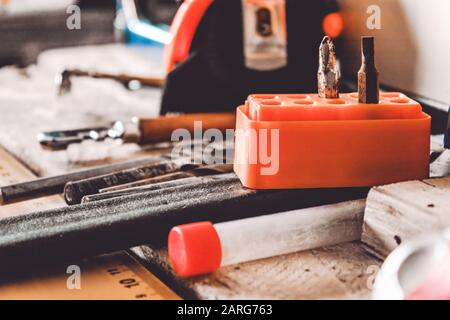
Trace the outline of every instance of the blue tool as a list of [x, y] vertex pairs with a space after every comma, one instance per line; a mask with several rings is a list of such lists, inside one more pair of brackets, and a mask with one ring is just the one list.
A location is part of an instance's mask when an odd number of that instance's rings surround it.
[[148, 18], [140, 17], [136, 4], [134, 0], [117, 0], [116, 7], [116, 20], [115, 22], [116, 28], [121, 29], [125, 32], [127, 43], [134, 44], [165, 45], [169, 43], [171, 39], [171, 35], [169, 31], [169, 26], [165, 24], [153, 24]]

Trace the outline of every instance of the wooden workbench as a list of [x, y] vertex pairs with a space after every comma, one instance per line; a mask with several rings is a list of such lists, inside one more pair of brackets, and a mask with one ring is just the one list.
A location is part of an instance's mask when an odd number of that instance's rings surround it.
[[[158, 114], [160, 91], [155, 89], [145, 89], [134, 92], [128, 91], [119, 84], [108, 80], [75, 79], [72, 94], [61, 98], [56, 97], [53, 79], [57, 70], [66, 67], [97, 68], [105, 71], [143, 73], [158, 75], [161, 71], [161, 51], [157, 49], [143, 50], [136, 48], [126, 48], [120, 44], [95, 47], [77, 48], [49, 51], [40, 56], [38, 65], [22, 70], [8, 68], [0, 70], [0, 144], [40, 176], [56, 174], [95, 164], [118, 161], [148, 153], [133, 145], [118, 146], [108, 143], [95, 144], [87, 143], [80, 146], [72, 146], [69, 150], [56, 152], [43, 151], [36, 142], [36, 134], [42, 130], [65, 129], [104, 124], [114, 120], [127, 119], [133, 116], [153, 116]], [[371, 285], [381, 261], [367, 254], [359, 243], [348, 243], [335, 246], [302, 252], [223, 268], [211, 275], [185, 279], [176, 278], [169, 266], [164, 248], [153, 248], [149, 246], [134, 248], [133, 252], [142, 259], [143, 263], [169, 286], [186, 298], [219, 299], [261, 298], [270, 299], [362, 299], [370, 297]]]

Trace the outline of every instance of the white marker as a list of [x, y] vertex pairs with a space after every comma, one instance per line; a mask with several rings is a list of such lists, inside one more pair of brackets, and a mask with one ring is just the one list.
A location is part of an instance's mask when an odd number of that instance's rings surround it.
[[281, 213], [221, 223], [201, 222], [177, 226], [170, 231], [168, 242], [168, 251], [170, 259], [175, 270], [180, 276], [190, 276], [212, 272], [223, 266], [296, 252], [360, 239], [362, 228], [365, 200], [356, 200], [336, 204], [297, 210]]

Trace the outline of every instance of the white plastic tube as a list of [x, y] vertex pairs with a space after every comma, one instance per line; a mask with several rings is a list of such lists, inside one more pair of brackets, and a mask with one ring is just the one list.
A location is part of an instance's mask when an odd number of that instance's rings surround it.
[[190, 276], [214, 271], [221, 266], [229, 265], [249, 261], [351, 241], [360, 239], [362, 228], [365, 200], [356, 200], [336, 204], [297, 210], [281, 213], [215, 224], [208, 222], [193, 223], [175, 227], [170, 231], [168, 247], [170, 258], [176, 272], [183, 276]]

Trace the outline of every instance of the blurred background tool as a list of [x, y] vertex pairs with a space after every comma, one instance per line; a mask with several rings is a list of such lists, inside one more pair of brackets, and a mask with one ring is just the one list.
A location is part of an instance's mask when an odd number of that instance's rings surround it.
[[59, 150], [67, 148], [68, 145], [90, 139], [97, 141], [101, 141], [108, 138], [121, 140], [123, 142], [135, 142], [141, 144], [162, 142], [171, 140], [172, 133], [178, 129], [187, 129], [192, 135], [196, 127], [203, 132], [211, 128], [217, 129], [225, 132], [226, 129], [233, 129], [235, 126], [235, 115], [232, 113], [205, 113], [203, 114], [190, 114], [168, 115], [155, 118], [135, 118], [129, 123], [120, 121], [116, 122], [110, 127], [87, 128], [76, 130], [57, 131], [41, 132], [38, 136], [38, 141], [44, 148], [48, 148], [52, 150]]
[[166, 44], [170, 42], [171, 36], [168, 30], [171, 21], [178, 6], [178, 1], [170, 0], [116, 0], [116, 12], [115, 27], [122, 32], [125, 39], [128, 43], [135, 44], [150, 44], [154, 45], [162, 44]]
[[359, 103], [368, 104], [379, 104], [379, 74], [375, 64], [375, 50], [374, 37], [370, 37], [364, 36], [361, 40], [362, 65], [358, 73], [358, 87]]
[[313, 92], [317, 90], [316, 74], [318, 67], [316, 46], [325, 33], [331, 37], [339, 37], [343, 29], [343, 18], [337, 13], [338, 7], [335, 1], [322, 0], [312, 1], [284, 0], [196, 0], [183, 2], [171, 26], [172, 41], [166, 46], [166, 65], [167, 77], [162, 102], [161, 113], [178, 112], [230, 111], [251, 93], [270, 93]]
[[337, 61], [335, 47], [331, 39], [327, 36], [325, 36], [322, 41], [320, 45], [319, 52], [319, 69], [317, 74], [318, 84], [318, 89], [319, 97], [329, 99], [335, 99], [339, 98], [340, 72], [340, 69]]
[[56, 83], [59, 96], [70, 93], [72, 85], [71, 77], [87, 77], [99, 79], [111, 79], [117, 81], [121, 83], [127, 88], [131, 90], [135, 90], [143, 86], [162, 87], [164, 84], [164, 78], [151, 77], [123, 74], [115, 74], [93, 71], [86, 71], [78, 69], [66, 69], [60, 74], [56, 76]]
[[[31, 63], [35, 63], [39, 53], [47, 49], [61, 47], [104, 44], [114, 42], [114, 28], [113, 24], [115, 18], [114, 1], [90, 0], [42, 0], [38, 1], [28, 0], [11, 0], [0, 4], [0, 43], [2, 44], [0, 52], [0, 66], [12, 64], [21, 66], [25, 66]], [[69, 16], [66, 11], [69, 6], [74, 4], [79, 5], [82, 11], [81, 20], [81, 29], [71, 30], [66, 27], [66, 21]]]

